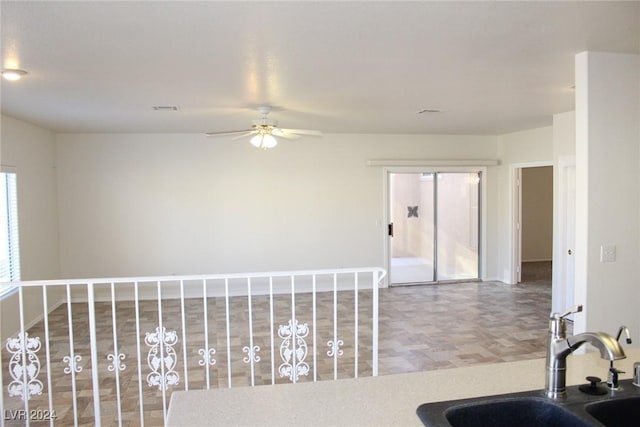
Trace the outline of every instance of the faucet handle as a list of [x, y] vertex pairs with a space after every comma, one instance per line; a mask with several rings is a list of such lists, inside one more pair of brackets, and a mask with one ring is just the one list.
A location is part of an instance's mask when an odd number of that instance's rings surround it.
[[584, 306], [580, 304], [566, 310], [565, 312], [561, 313], [554, 313], [553, 316], [555, 318], [560, 319], [564, 318], [569, 315], [575, 313], [582, 312]]
[[583, 305], [578, 305], [569, 309], [562, 313], [552, 313], [550, 317], [549, 326], [549, 332], [553, 339], [566, 339], [566, 334], [565, 317], [573, 313], [577, 313], [582, 311]]

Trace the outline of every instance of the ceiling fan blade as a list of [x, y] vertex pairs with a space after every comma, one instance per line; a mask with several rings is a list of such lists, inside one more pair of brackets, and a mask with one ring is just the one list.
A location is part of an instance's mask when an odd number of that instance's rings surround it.
[[277, 138], [281, 138], [291, 140], [296, 140], [300, 138], [300, 136], [299, 135], [291, 134], [284, 134], [278, 135], [274, 134], [272, 135], [279, 137]]
[[307, 135], [312, 136], [322, 136], [322, 132], [317, 130], [297, 129], [279, 129], [283, 132], [289, 134]]
[[210, 137], [214, 136], [218, 136], [231, 135], [235, 134], [252, 132], [254, 130], [252, 129], [245, 129], [243, 130], [224, 131], [218, 132], [208, 132], [207, 131], [206, 136]]
[[286, 131], [280, 128], [273, 128], [271, 132], [272, 136], [279, 137], [287, 139], [296, 139], [300, 138], [300, 136], [292, 133], [284, 132]]
[[252, 131], [246, 132], [240, 135], [233, 138], [231, 139], [234, 140], [241, 140], [239, 139], [247, 138], [258, 133], [257, 129], [256, 131]]

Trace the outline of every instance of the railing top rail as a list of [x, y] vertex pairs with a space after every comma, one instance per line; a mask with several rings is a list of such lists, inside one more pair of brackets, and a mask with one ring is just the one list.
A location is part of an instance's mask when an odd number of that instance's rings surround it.
[[205, 280], [213, 280], [259, 278], [302, 276], [310, 276], [333, 275], [361, 273], [372, 273], [377, 272], [381, 274], [378, 278], [378, 284], [387, 275], [386, 270], [379, 267], [363, 267], [361, 268], [345, 268], [313, 270], [301, 270], [245, 273], [231, 273], [227, 274], [223, 273], [212, 274], [190, 275], [148, 276], [100, 278], [39, 280], [8, 282], [0, 283], [0, 286], [22, 287], [39, 286], [101, 284], [167, 282]]

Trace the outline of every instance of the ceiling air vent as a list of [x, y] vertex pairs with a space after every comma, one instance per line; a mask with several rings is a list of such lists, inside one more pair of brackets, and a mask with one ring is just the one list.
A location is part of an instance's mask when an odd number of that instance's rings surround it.
[[176, 106], [152, 106], [153, 110], [158, 111], [177, 111], [180, 109]]

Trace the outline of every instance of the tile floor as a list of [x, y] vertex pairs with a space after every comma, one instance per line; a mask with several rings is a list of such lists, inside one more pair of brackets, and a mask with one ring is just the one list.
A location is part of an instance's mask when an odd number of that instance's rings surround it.
[[[523, 283], [511, 286], [496, 282], [468, 283], [398, 287], [380, 290], [379, 311], [379, 374], [384, 375], [544, 357], [551, 296], [550, 263], [530, 263], [523, 266]], [[123, 426], [140, 426], [140, 417], [135, 320], [135, 308], [132, 303], [117, 303], [119, 351], [128, 355], [124, 362], [128, 367], [119, 374]], [[66, 305], [51, 314], [49, 346], [53, 384], [53, 397], [58, 419], [56, 425], [67, 425], [73, 422], [72, 376], [62, 373], [67, 366], [62, 359], [69, 353]], [[321, 346], [333, 337], [332, 316], [319, 316], [317, 326], [318, 359], [317, 364], [317, 380], [352, 377], [355, 351], [350, 343], [344, 344], [338, 370], [334, 372], [333, 359], [325, 357], [326, 347]], [[212, 297], [208, 306], [211, 323], [208, 328], [210, 342], [217, 343], [216, 365], [208, 367], [210, 387], [228, 387], [226, 343], [220, 332], [225, 323], [222, 302]], [[365, 292], [360, 298], [358, 338], [359, 376], [371, 375], [370, 297]], [[82, 371], [75, 374], [77, 395], [76, 405], [80, 425], [93, 425], [93, 401], [90, 360], [87, 356]], [[103, 364], [100, 385], [100, 397], [103, 425], [117, 425], [116, 400], [116, 377]], [[144, 425], [162, 425], [163, 395], [158, 389], [145, 387], [148, 370], [142, 372]], [[111, 304], [98, 303], [96, 312], [98, 336], [110, 337], [98, 342], [98, 355], [105, 356], [113, 352]], [[189, 389], [206, 388], [206, 376], [198, 346], [187, 347]], [[74, 305], [74, 347], [77, 354], [88, 354], [88, 320], [82, 304]], [[199, 301], [187, 306], [188, 343], [203, 342], [204, 329], [199, 321], [202, 309]], [[340, 327], [340, 335], [354, 335], [353, 293], [338, 297], [349, 310], [340, 310], [339, 316], [346, 324]], [[232, 361], [232, 387], [250, 385], [250, 366], [241, 362], [241, 356]], [[145, 301], [141, 306], [141, 331], [153, 330], [156, 324], [157, 305]], [[6, 367], [10, 356], [3, 345], [3, 389], [5, 409], [19, 408], [21, 400], [9, 396], [6, 390], [10, 380]], [[255, 385], [272, 383], [270, 362], [254, 365]], [[233, 324], [247, 324], [247, 312], [241, 299], [232, 300]], [[260, 346], [263, 362], [270, 360], [270, 338], [268, 332], [256, 334], [254, 344]], [[268, 311], [267, 299], [256, 298], [253, 303], [254, 319], [258, 326]], [[276, 301], [276, 324], [284, 324], [291, 314], [285, 298]], [[165, 319], [177, 319], [180, 315], [179, 306], [168, 303], [163, 307]], [[45, 393], [30, 400], [30, 408], [48, 408], [45, 383]], [[245, 356], [242, 339], [236, 337], [231, 340], [232, 354]], [[331, 297], [319, 297], [319, 313], [331, 311]], [[303, 297], [297, 299], [297, 313], [309, 313], [310, 302]], [[42, 335], [40, 324], [30, 330], [30, 336]], [[175, 369], [181, 376], [180, 391], [184, 386], [183, 366]], [[144, 347], [140, 357], [143, 366], [148, 366]], [[6, 427], [24, 424], [4, 419]], [[309, 361], [315, 348], [309, 337]], [[290, 381], [276, 374], [276, 383]], [[182, 349], [176, 345], [177, 357], [182, 358]], [[313, 381], [311, 373], [299, 381]], [[40, 374], [46, 378], [47, 366], [43, 366]], [[164, 398], [168, 404], [170, 388]]]
[[437, 285], [402, 287], [382, 291], [380, 301], [380, 344], [379, 359], [380, 375], [457, 367], [476, 364], [540, 358], [545, 356], [548, 321], [551, 305], [550, 263], [531, 264], [523, 276], [523, 283], [511, 286], [496, 282], [474, 283], [454, 283]]

